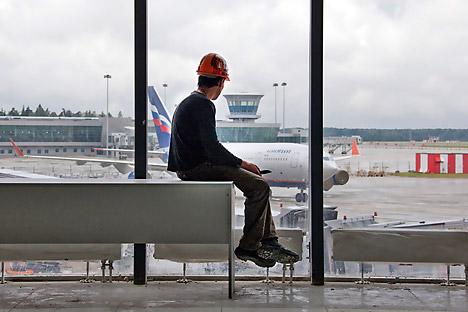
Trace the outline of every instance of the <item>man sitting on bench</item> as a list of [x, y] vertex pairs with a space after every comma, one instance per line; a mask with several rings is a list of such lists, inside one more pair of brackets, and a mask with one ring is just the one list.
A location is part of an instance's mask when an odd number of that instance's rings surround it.
[[225, 80], [229, 80], [227, 64], [219, 54], [209, 53], [203, 57], [198, 68], [198, 89], [193, 92], [178, 105], [173, 117], [171, 138], [168, 163], [168, 170], [177, 173], [179, 179], [193, 181], [232, 181], [243, 193], [246, 198], [245, 205], [245, 224], [243, 230], [243, 235], [238, 246], [235, 250], [235, 255], [240, 259], [245, 261], [249, 260], [262, 267], [273, 267], [276, 262], [285, 263], [298, 262], [299, 256], [295, 253], [286, 249], [279, 244], [269, 202], [270, 188], [266, 181], [262, 178], [258, 167], [254, 164], [238, 158], [232, 154], [219, 143], [216, 132], [215, 117], [216, 108], [211, 100], [216, 100], [223, 89]]

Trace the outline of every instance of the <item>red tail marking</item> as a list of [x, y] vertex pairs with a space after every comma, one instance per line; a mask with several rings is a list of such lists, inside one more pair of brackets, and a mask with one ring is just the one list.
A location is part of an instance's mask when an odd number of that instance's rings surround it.
[[20, 157], [24, 157], [24, 153], [22, 151], [16, 144], [12, 138], [9, 139], [9, 140], [15, 151], [16, 155]]
[[353, 140], [352, 143], [352, 156], [356, 156], [360, 155], [356, 141], [357, 140]]

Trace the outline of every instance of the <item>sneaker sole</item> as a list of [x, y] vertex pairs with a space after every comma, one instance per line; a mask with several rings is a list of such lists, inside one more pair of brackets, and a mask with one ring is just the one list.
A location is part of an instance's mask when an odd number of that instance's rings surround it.
[[257, 252], [257, 254], [261, 257], [265, 259], [269, 259], [274, 260], [277, 262], [284, 264], [294, 263], [299, 261], [299, 256], [290, 254], [287, 254], [278, 249], [266, 248], [260, 248]]
[[[272, 263], [270, 264], [265, 263], [257, 261], [257, 258], [249, 257], [244, 257], [242, 256], [240, 257], [236, 255], [237, 258], [241, 260], [246, 262], [249, 261], [253, 262], [255, 264], [260, 267], [266, 268], [270, 268], [276, 265], [276, 261], [272, 261]], [[268, 258], [267, 260], [269, 260]], [[272, 260], [271, 258], [270, 260]]]

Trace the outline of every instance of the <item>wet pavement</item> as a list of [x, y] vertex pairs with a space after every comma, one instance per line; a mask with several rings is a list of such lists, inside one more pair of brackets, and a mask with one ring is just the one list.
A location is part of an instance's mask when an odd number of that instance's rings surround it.
[[49, 283], [10, 283], [0, 286], [0, 311], [155, 311], [335, 311], [468, 311], [467, 289], [462, 285], [448, 288], [436, 285], [397, 285], [373, 284], [361, 286], [350, 283], [328, 283], [323, 287], [312, 286], [306, 282], [297, 282], [292, 286], [277, 283], [268, 285], [257, 282], [237, 282], [234, 300], [227, 299], [227, 282], [198, 282], [185, 285], [172, 282], [152, 282], [145, 286], [136, 286], [130, 283], [121, 282], [110, 284], [82, 284], [74, 282], [53, 282]]
[[338, 206], [339, 216], [353, 217], [363, 215], [370, 215], [376, 212], [379, 217], [395, 220], [410, 221], [429, 221], [468, 218], [468, 179], [442, 178], [417, 178], [389, 176], [385, 177], [352, 177], [346, 186], [336, 186], [329, 191], [324, 193], [324, 200], [326, 204]]

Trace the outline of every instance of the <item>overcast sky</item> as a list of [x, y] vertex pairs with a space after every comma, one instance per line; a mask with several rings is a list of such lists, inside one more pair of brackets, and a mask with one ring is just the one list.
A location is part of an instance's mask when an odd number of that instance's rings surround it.
[[[325, 117], [325, 125], [334, 127], [399, 128], [440, 127], [468, 128], [468, 0], [328, 0], [325, 5]], [[232, 82], [226, 83], [225, 93], [244, 91], [264, 94], [259, 111], [264, 122], [274, 122], [274, 82], [286, 82], [286, 126], [308, 126], [308, 56], [309, 0], [173, 1], [149, 0], [149, 83], [155, 86], [163, 97], [162, 83], [167, 83], [167, 106], [172, 108], [196, 87], [196, 68], [202, 55], [208, 52], [217, 52], [226, 57]], [[114, 114], [121, 110], [126, 115], [133, 115], [133, 0], [0, 0], [0, 107], [9, 110], [14, 106], [19, 109], [24, 105], [34, 107], [40, 103], [52, 110], [105, 110], [106, 96], [105, 73], [111, 74], [110, 89], [110, 110]], [[224, 97], [216, 101], [218, 119], [226, 119], [227, 109]], [[282, 119], [282, 89], [278, 88], [278, 120]]]

